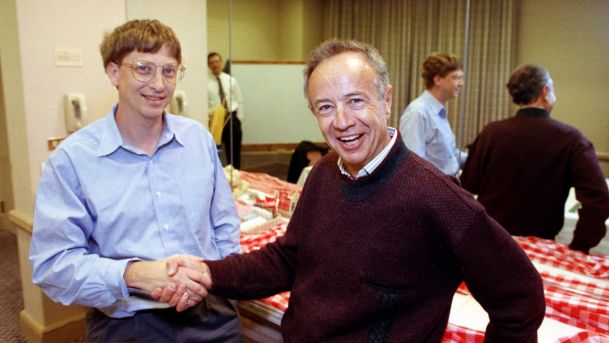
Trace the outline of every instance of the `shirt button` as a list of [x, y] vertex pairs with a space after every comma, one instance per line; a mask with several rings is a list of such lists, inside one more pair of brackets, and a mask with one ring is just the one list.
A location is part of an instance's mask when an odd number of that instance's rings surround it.
[[156, 192], [157, 197], [160, 198], [162, 194], [160, 193], [162, 192]]
[[169, 225], [168, 224], [164, 224], [163, 226], [165, 230], [168, 230], [169, 229]]

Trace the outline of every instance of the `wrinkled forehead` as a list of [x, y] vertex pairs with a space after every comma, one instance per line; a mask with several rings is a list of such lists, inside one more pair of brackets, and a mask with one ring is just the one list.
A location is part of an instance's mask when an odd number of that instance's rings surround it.
[[346, 83], [355, 81], [365, 77], [365, 78], [375, 80], [375, 74], [373, 69], [364, 56], [359, 53], [351, 52], [346, 52], [331, 57], [321, 62], [312, 73], [309, 86], [313, 83], [317, 83], [321, 81], [326, 82], [331, 82]]
[[342, 72], [351, 71], [357, 71], [372, 67], [371, 66], [366, 59], [363, 54], [356, 52], [346, 51], [330, 57], [319, 63], [319, 64], [315, 69], [312, 74], [323, 72], [337, 68], [342, 68]]

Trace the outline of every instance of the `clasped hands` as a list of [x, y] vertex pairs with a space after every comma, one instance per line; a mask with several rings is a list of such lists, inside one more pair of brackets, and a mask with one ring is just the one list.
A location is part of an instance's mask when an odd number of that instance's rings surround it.
[[198, 304], [206, 297], [212, 285], [211, 277], [207, 266], [202, 258], [190, 255], [174, 255], [162, 260], [152, 261], [137, 261], [130, 264], [125, 271], [124, 277], [128, 287], [132, 287], [149, 292], [151, 299], [166, 303], [180, 312]]

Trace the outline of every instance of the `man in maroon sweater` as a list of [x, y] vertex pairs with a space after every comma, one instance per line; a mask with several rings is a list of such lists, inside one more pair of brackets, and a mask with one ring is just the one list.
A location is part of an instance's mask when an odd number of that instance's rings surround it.
[[[220, 261], [206, 261], [213, 285], [210, 292], [240, 299], [258, 299], [283, 291], [291, 290], [289, 306], [283, 317], [281, 330], [286, 342], [440, 342], [445, 331], [455, 290], [463, 280], [490, 317], [485, 339], [495, 342], [536, 342], [536, 331], [544, 316], [545, 303], [540, 276], [524, 253], [506, 231], [486, 214], [483, 208], [453, 180], [406, 148], [396, 129], [387, 127], [392, 97], [392, 90], [384, 61], [373, 47], [354, 41], [332, 40], [322, 44], [311, 53], [305, 73], [305, 93], [327, 143], [334, 151], [321, 159], [311, 171], [284, 237], [256, 252], [232, 256]], [[168, 266], [171, 274], [176, 267], [198, 269], [207, 267], [201, 262], [186, 257]], [[158, 290], [154, 295], [165, 302], [174, 294]]]
[[563, 226], [564, 216], [564, 205], [571, 187], [575, 187], [576, 197], [582, 205], [570, 248], [588, 253], [590, 248], [598, 244], [606, 232], [605, 221], [609, 215], [609, 193], [592, 144], [575, 128], [550, 118], [550, 113], [556, 101], [553, 88], [553, 82], [548, 71], [543, 67], [535, 65], [525, 65], [516, 69], [510, 78], [507, 87], [515, 104], [520, 105], [516, 116], [487, 125], [470, 147], [469, 156], [461, 176], [461, 181], [464, 188], [475, 194], [491, 216], [499, 222], [513, 235], [534, 236], [553, 240]]

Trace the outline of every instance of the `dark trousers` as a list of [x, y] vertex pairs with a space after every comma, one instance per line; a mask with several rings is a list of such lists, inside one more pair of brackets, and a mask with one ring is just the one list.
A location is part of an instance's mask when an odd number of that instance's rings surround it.
[[[234, 168], [240, 169], [242, 136], [241, 120], [237, 117], [236, 112], [230, 112], [230, 119], [228, 123], [224, 126], [222, 134], [222, 142], [224, 146], [224, 150], [226, 154], [226, 159], [228, 163], [233, 165]], [[231, 141], [231, 126], [233, 131]]]
[[235, 302], [219, 296], [209, 295], [201, 304], [182, 312], [176, 312], [174, 308], [164, 309], [156, 309], [139, 311], [135, 316], [117, 319], [108, 317], [97, 309], [90, 309], [87, 315], [86, 341], [90, 343], [139, 342], [163, 343], [211, 342], [223, 342], [238, 343], [242, 342], [242, 329]]

